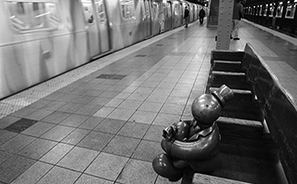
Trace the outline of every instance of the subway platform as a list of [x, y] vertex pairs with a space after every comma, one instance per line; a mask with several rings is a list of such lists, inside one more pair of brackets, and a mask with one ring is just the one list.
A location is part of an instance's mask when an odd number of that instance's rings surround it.
[[[181, 181], [171, 182], [155, 173], [152, 167], [152, 161], [156, 155], [163, 152], [160, 146], [162, 130], [167, 126], [182, 119], [192, 119], [190, 107], [195, 98], [204, 93], [209, 73], [211, 52], [216, 46], [215, 38], [217, 30], [208, 28], [195, 21], [187, 29], [180, 27], [104, 57], [27, 90], [0, 101], [0, 183], [41, 184], [64, 184], [68, 183], [85, 184], [89, 183], [124, 184], [154, 184], [181, 183]], [[243, 19], [239, 33], [240, 37], [239, 41], [230, 40], [230, 50], [243, 51], [247, 41], [253, 46], [290, 95], [293, 102], [297, 100], [297, 43], [295, 39], [244, 20]], [[205, 184], [208, 180], [207, 175], [203, 175]], [[234, 180], [228, 183], [241, 183]]]

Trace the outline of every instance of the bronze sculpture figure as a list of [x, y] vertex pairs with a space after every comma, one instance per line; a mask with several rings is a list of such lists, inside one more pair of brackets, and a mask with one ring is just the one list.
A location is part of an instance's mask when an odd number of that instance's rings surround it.
[[163, 130], [163, 138], [161, 142], [161, 146], [165, 153], [162, 153], [156, 156], [152, 163], [156, 173], [167, 178], [171, 181], [176, 181], [182, 178], [184, 171], [189, 168], [195, 172], [206, 173], [212, 172], [219, 164], [219, 155], [220, 151], [219, 149], [220, 137], [219, 128], [215, 121], [219, 118], [222, 109], [227, 101], [231, 100], [234, 95], [231, 89], [224, 85], [222, 85], [218, 90], [213, 92], [210, 94], [204, 94], [196, 98], [192, 104], [191, 109], [194, 119], [190, 120], [180, 121], [171, 125]]

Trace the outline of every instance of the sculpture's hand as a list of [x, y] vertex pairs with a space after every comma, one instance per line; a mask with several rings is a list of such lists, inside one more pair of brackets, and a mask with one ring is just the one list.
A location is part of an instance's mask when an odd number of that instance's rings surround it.
[[174, 136], [176, 131], [176, 127], [174, 126], [168, 126], [170, 127], [166, 127], [163, 131], [163, 132], [162, 136], [168, 141], [171, 141], [172, 140]]
[[189, 131], [188, 138], [190, 138], [195, 134], [201, 130], [200, 126], [199, 126], [197, 121], [195, 120], [193, 120], [193, 122], [191, 126]]

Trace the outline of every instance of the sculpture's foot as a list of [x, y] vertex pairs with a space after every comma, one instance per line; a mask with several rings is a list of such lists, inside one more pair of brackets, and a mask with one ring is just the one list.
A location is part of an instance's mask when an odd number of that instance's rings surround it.
[[170, 182], [175, 182], [180, 180], [183, 176], [179, 176], [181, 177], [176, 178], [178, 177], [174, 178], [168, 178]]
[[173, 166], [178, 169], [183, 170], [184, 170], [190, 167], [189, 163], [187, 162], [189, 161], [183, 160], [174, 160], [173, 162]]
[[152, 163], [154, 171], [161, 176], [167, 178], [171, 181], [177, 181], [182, 178], [183, 174], [183, 171], [178, 169], [173, 166], [173, 161], [171, 157], [164, 153], [157, 155], [154, 159]]
[[188, 169], [186, 170], [185, 170], [182, 180], [181, 184], [188, 184], [192, 183], [193, 177], [195, 173], [192, 169]]
[[189, 161], [191, 167], [195, 172], [204, 173], [210, 173], [214, 171], [219, 165], [220, 161], [219, 156], [219, 154], [215, 154], [215, 155], [205, 160], [201, 160], [197, 161], [193, 160]]

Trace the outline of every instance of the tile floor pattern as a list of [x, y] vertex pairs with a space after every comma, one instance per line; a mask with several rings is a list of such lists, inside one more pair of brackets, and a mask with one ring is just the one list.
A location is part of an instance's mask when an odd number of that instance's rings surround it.
[[100, 183], [164, 183], [168, 182], [157, 175], [152, 168], [151, 161], [156, 155], [162, 152], [160, 145], [162, 128], [182, 118], [190, 117], [190, 105], [194, 98], [203, 93], [208, 74], [210, 47], [201, 48], [202, 45], [214, 45], [210, 36], [200, 37], [201, 34], [209, 34], [206, 28], [200, 27], [198, 33], [196, 29], [183, 30], [173, 34], [131, 54], [121, 58], [107, 66], [81, 78], [64, 87], [5, 117], [0, 120], [1, 127], [0, 132], [0, 181], [4, 183]]
[[[192, 101], [203, 92], [207, 81], [210, 64], [210, 51], [215, 48], [214, 38], [217, 30], [209, 29], [194, 22], [188, 29], [180, 28], [157, 37], [153, 43], [146, 41], [140, 44], [146, 45], [125, 55], [116, 55], [127, 50], [121, 51], [84, 66], [88, 72], [84, 74], [81, 68], [76, 70], [77, 74], [66, 75], [47, 82], [50, 87], [40, 90], [33, 89], [23, 92], [21, 96], [16, 95], [16, 99], [21, 99], [25, 104], [15, 105], [16, 111], [10, 109], [2, 113], [0, 121], [0, 183], [45, 184], [65, 184], [69, 183], [84, 184], [92, 183], [121, 184], [165, 184], [171, 182], [159, 176], [153, 171], [151, 162], [156, 155], [163, 152], [160, 146], [161, 134], [163, 128], [179, 120], [192, 118], [190, 108]], [[244, 36], [239, 42], [231, 41], [230, 48], [236, 50], [243, 50], [246, 42], [256, 43], [262, 57], [279, 57], [266, 44], [256, 40], [264, 33], [244, 22], [240, 34]], [[286, 68], [282, 65], [283, 61], [275, 60], [269, 64], [277, 71], [287, 73], [288, 71], [295, 72], [293, 64], [287, 63]], [[9, 103], [13, 104], [14, 98], [4, 101], [1, 105], [6, 107]], [[42, 91], [39, 99], [31, 99], [38, 91]], [[112, 62], [106, 59], [111, 57], [115, 58]], [[31, 94], [30, 98], [26, 98], [25, 94]], [[295, 81], [294, 74], [291, 81]], [[54, 90], [53, 86], [60, 86]], [[253, 37], [251, 33], [257, 33]], [[68, 83], [64, 82], [68, 79]]]

